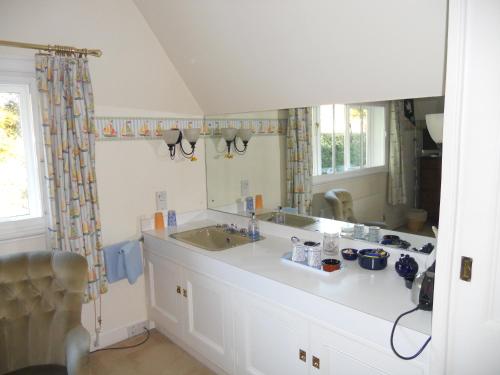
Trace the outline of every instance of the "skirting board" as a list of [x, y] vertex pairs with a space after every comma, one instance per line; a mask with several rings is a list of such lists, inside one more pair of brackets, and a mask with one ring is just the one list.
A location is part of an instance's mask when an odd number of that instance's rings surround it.
[[[101, 332], [99, 339], [99, 346], [97, 347], [94, 346], [95, 340], [95, 333], [91, 333], [91, 346], [90, 351], [92, 352], [98, 349], [104, 348], [115, 344], [124, 340], [128, 339], [128, 327], [143, 322], [141, 321], [137, 321], [130, 324], [126, 326], [120, 327], [110, 330]], [[153, 321], [148, 321], [149, 327], [150, 330], [156, 327]]]

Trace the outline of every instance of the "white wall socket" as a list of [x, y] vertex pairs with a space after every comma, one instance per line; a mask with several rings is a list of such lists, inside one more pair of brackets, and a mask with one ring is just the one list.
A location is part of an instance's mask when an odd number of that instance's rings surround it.
[[242, 197], [246, 197], [249, 196], [249, 180], [247, 179], [243, 179], [245, 180], [241, 180], [240, 185], [241, 183], [241, 195]]
[[158, 193], [157, 191], [155, 195], [156, 199], [156, 210], [159, 211], [166, 210], [167, 208], [167, 192], [165, 191], [159, 191]]
[[145, 333], [146, 329], [149, 329], [149, 322], [147, 321], [143, 321], [127, 327], [127, 334], [128, 338], [136, 336]]

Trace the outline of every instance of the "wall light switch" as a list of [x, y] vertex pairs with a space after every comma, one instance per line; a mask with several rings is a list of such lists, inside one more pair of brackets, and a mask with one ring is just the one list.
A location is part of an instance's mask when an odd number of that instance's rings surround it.
[[156, 209], [157, 211], [166, 210], [167, 208], [167, 192], [165, 191], [159, 191], [161, 192], [156, 192], [155, 197], [156, 195]]
[[241, 196], [244, 197], [250, 196], [249, 195], [249, 183], [248, 179], [244, 179], [246, 180], [241, 180], [240, 185], [241, 183]]

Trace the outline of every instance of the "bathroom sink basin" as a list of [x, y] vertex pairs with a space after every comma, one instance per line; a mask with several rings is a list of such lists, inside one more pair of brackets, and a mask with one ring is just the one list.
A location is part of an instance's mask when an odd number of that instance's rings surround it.
[[[289, 213], [281, 213], [284, 215], [285, 219], [284, 225], [300, 228], [308, 226], [313, 224], [317, 222], [317, 220], [311, 217], [298, 215]], [[269, 212], [257, 215], [256, 214], [257, 219], [270, 222], [275, 222], [276, 218], [277, 212]]]
[[171, 234], [170, 237], [182, 242], [205, 249], [209, 251], [218, 251], [225, 250], [253, 242], [253, 241], [237, 232], [235, 233], [230, 233], [224, 230], [223, 228], [215, 226], [207, 226], [209, 227], [200, 228]]

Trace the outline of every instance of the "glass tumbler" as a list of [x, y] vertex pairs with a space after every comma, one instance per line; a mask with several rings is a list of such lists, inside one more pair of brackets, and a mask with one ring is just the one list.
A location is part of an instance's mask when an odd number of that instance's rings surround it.
[[304, 242], [304, 244], [307, 250], [307, 264], [311, 267], [317, 268], [321, 268], [321, 248], [319, 243], [311, 241], [306, 241], [308, 242]]
[[329, 258], [331, 258], [339, 255], [339, 248], [340, 238], [339, 233], [324, 233], [323, 238], [323, 257], [324, 259]]
[[306, 259], [306, 250], [305, 245], [301, 243], [299, 239], [296, 237], [292, 237], [292, 261], [297, 262], [304, 262]]

